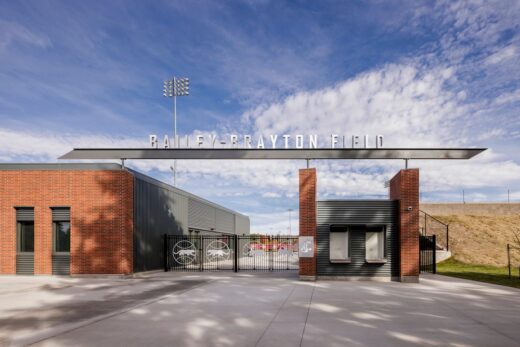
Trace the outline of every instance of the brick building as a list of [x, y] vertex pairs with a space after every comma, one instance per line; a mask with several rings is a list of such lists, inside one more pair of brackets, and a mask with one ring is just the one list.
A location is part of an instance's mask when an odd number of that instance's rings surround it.
[[219, 234], [249, 234], [249, 218], [152, 178], [116, 164], [0, 164], [0, 274], [35, 274], [39, 275], [62, 274], [125, 274], [162, 268], [164, 262], [163, 234], [185, 235], [202, 233]]
[[406, 282], [417, 282], [419, 275], [419, 169], [403, 169], [390, 181], [389, 200], [317, 200], [317, 184], [316, 169], [300, 169], [300, 236], [312, 237], [314, 244], [314, 251], [312, 256], [300, 258], [300, 278], [306, 280], [339, 278], [346, 279], [391, 279]]
[[318, 181], [315, 169], [301, 169], [299, 175], [300, 182], [299, 209], [299, 274], [302, 281], [326, 278], [399, 280], [405, 282], [417, 282], [420, 270], [435, 272], [435, 257], [437, 246], [434, 234], [430, 237], [419, 234], [419, 169], [408, 169], [408, 160], [467, 160], [483, 152], [486, 148], [337, 148], [333, 144], [330, 148], [272, 148], [268, 149], [250, 148], [196, 148], [100, 149], [78, 148], [67, 153], [59, 159], [89, 160], [98, 159], [143, 159], [246, 160], [306, 160], [308, 166], [310, 160], [358, 160], [365, 159], [404, 160], [406, 169], [398, 172], [389, 184], [389, 198], [378, 200], [317, 200]]

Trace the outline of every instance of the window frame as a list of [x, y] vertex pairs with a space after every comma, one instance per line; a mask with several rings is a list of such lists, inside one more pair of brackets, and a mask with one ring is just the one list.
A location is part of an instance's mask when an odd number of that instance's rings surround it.
[[[18, 220], [16, 221], [17, 237], [17, 244], [16, 248], [17, 250], [17, 254], [34, 254], [35, 244], [35, 224], [34, 220], [30, 221], [28, 220], [22, 221]], [[24, 224], [25, 223], [32, 223], [33, 230], [32, 235], [33, 233], [33, 244], [32, 246], [33, 250], [31, 251], [23, 251], [21, 250], [22, 242], [22, 224]]]
[[[372, 264], [383, 264], [387, 262], [387, 230], [386, 225], [367, 225], [365, 231], [365, 262]], [[383, 243], [382, 248], [383, 253], [381, 258], [371, 259], [367, 258], [367, 239], [368, 241], [367, 234], [370, 233], [382, 233], [382, 239]], [[380, 227], [380, 230], [374, 230]]]
[[[69, 221], [61, 220], [54, 220], [56, 221], [52, 221], [52, 230], [53, 228], [52, 236], [52, 240], [53, 254], [70, 254], [71, 238], [71, 234], [72, 226], [70, 220]], [[57, 224], [59, 223], [68, 223], [69, 225], [69, 251], [57, 251]]]
[[[50, 206], [52, 222], [52, 253], [58, 255], [70, 255], [71, 251], [72, 226], [72, 222], [70, 217], [71, 209], [69, 206]], [[57, 223], [69, 223], [69, 252], [60, 251], [56, 251]], [[63, 218], [54, 218], [54, 210], [68, 210], [69, 219]]]
[[[345, 264], [351, 263], [351, 239], [350, 230], [348, 226], [338, 225], [331, 225], [329, 228], [329, 236], [328, 241], [329, 245], [328, 249], [329, 253], [329, 262], [332, 263], [347, 263]], [[331, 233], [344, 233], [346, 236], [346, 247], [347, 257], [343, 259], [335, 259], [331, 258]]]

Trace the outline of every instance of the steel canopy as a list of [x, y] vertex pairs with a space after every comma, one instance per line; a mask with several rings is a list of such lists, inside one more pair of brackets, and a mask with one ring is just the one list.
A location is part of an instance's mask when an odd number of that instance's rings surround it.
[[170, 149], [140, 148], [77, 148], [63, 155], [58, 159], [87, 159], [91, 160], [106, 159], [137, 159], [154, 160], [169, 159], [192, 160], [295, 160], [299, 159], [310, 160], [371, 159], [412, 159], [416, 160], [425, 159], [431, 160], [450, 159], [469, 159], [486, 150], [486, 148], [385, 148], [355, 149], [349, 148], [289, 149], [254, 149], [232, 148], [174, 148]]

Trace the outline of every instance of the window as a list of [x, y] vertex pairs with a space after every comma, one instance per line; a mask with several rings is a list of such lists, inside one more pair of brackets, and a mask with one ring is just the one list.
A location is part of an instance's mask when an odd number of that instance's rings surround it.
[[349, 243], [348, 230], [345, 228], [334, 228], [330, 230], [329, 245], [329, 257], [331, 262], [350, 262], [349, 253]]
[[34, 221], [20, 221], [16, 224], [18, 224], [18, 250], [20, 253], [29, 252], [34, 252]]
[[366, 258], [367, 262], [385, 262], [385, 251], [384, 253], [385, 245], [385, 235], [383, 227], [379, 227], [373, 228], [367, 228], [366, 235], [365, 243], [366, 253]]
[[54, 242], [55, 252], [65, 252], [70, 253], [70, 222], [59, 221], [57, 222], [53, 222], [54, 226]]
[[17, 233], [17, 251], [20, 253], [34, 253], [34, 208], [30, 207], [16, 207]]
[[70, 218], [70, 208], [64, 207], [52, 207], [53, 231], [53, 251], [56, 253], [70, 253], [70, 235], [71, 231]]

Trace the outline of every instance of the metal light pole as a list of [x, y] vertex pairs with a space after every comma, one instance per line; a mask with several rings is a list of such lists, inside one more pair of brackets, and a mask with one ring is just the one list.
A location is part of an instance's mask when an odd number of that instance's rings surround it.
[[292, 209], [288, 209], [289, 213], [289, 235], [292, 235], [291, 218], [291, 212], [293, 211]]
[[[174, 115], [173, 124], [174, 129], [173, 148], [175, 148], [178, 146], [177, 133], [176, 106], [176, 96], [189, 96], [189, 78], [180, 78], [174, 77], [169, 80], [165, 80], [163, 86], [163, 96], [173, 98], [173, 117]], [[174, 160], [173, 169], [173, 177], [174, 175], [173, 185], [176, 186], [176, 160]]]

